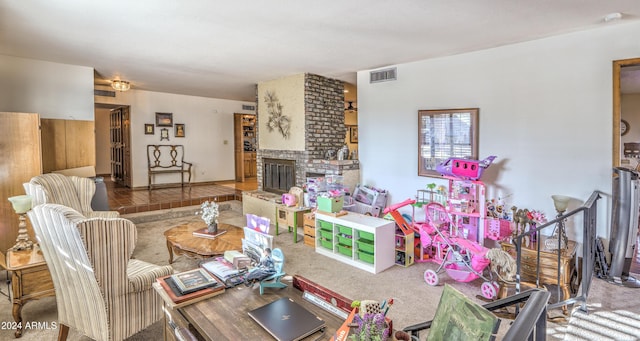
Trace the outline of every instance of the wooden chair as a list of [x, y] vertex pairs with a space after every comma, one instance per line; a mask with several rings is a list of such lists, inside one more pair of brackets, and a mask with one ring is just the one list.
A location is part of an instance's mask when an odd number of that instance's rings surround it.
[[265, 278], [260, 281], [260, 294], [262, 295], [264, 292], [264, 288], [270, 287], [273, 288], [286, 288], [287, 284], [281, 282], [281, 280], [286, 274], [283, 270], [285, 259], [283, 252], [280, 248], [276, 248], [272, 250], [272, 258], [274, 262], [276, 273], [269, 276]]
[[136, 227], [131, 221], [120, 218], [86, 218], [71, 208], [56, 204], [42, 204], [33, 208], [28, 214], [51, 275], [55, 290], [59, 328], [58, 340], [65, 340], [70, 327], [95, 340], [122, 340], [148, 327], [163, 317], [162, 306], [163, 302], [152, 286], [156, 279], [173, 273], [171, 266], [159, 266], [131, 258], [136, 243], [137, 235]]
[[184, 145], [147, 145], [148, 175], [148, 189], [151, 190], [154, 186], [153, 181], [156, 175], [171, 174], [180, 174], [181, 187], [184, 187], [185, 181], [185, 173], [188, 178], [187, 183], [190, 187], [191, 183], [191, 171], [193, 164], [190, 162], [184, 161]]

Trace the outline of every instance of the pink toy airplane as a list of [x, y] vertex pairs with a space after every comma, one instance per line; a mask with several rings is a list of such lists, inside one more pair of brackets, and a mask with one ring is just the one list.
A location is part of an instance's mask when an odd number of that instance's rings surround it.
[[443, 175], [456, 177], [464, 179], [477, 180], [482, 176], [484, 169], [488, 168], [496, 157], [497, 156], [490, 156], [482, 160], [477, 160], [454, 158], [449, 158], [436, 166], [436, 171]]

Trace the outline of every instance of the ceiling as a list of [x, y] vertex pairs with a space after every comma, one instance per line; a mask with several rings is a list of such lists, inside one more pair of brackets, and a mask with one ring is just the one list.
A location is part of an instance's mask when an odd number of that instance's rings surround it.
[[[357, 71], [484, 49], [607, 25], [618, 25], [640, 19], [640, 0], [634, 0], [460, 0], [456, 1], [408, 0], [399, 2], [384, 0], [315, 0], [279, 1], [151, 0], [129, 1], [42, 0], [16, 1], [0, 0], [0, 54], [95, 68], [98, 83], [113, 79], [129, 80], [135, 89], [229, 99], [255, 101], [255, 83], [306, 72], [313, 73], [355, 84]], [[602, 17], [611, 12], [622, 12], [622, 20], [605, 22]], [[346, 98], [354, 101], [355, 91], [350, 91]]]

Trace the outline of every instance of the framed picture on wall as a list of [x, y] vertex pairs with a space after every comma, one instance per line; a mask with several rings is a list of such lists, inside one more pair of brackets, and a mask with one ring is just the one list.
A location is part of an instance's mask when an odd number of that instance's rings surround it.
[[185, 125], [183, 124], [175, 124], [175, 137], [180, 137], [184, 138], [185, 136]]
[[172, 113], [158, 113], [157, 111], [155, 115], [156, 119], [156, 126], [163, 127], [171, 127], [173, 126], [173, 122]]
[[154, 125], [152, 124], [146, 124], [144, 125], [145, 129], [145, 134], [148, 135], [153, 135], [155, 133], [154, 129]]
[[349, 130], [350, 143], [358, 143], [358, 126], [351, 126], [350, 125]]
[[166, 140], [169, 141], [169, 130], [166, 128], [162, 128], [161, 131], [160, 141]]

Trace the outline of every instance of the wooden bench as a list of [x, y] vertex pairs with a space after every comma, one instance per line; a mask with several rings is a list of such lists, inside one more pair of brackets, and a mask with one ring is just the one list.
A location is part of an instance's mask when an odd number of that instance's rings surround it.
[[191, 185], [191, 173], [192, 163], [184, 161], [184, 145], [147, 145], [148, 171], [148, 188], [150, 191], [154, 187], [152, 180], [155, 180], [155, 175], [160, 174], [167, 174], [176, 173], [181, 175], [181, 186], [184, 187], [184, 175], [188, 174], [188, 184]]

